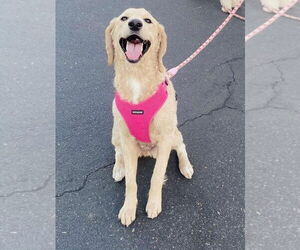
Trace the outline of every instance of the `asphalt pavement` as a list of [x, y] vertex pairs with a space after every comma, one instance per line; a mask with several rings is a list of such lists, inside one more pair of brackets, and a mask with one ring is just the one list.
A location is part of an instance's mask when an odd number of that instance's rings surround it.
[[[176, 0], [156, 1], [83, 1], [57, 1], [56, 6], [56, 223], [57, 249], [89, 250], [99, 249], [243, 249], [245, 244], [244, 229], [245, 224], [244, 203], [245, 180], [244, 117], [244, 22], [234, 18], [219, 36], [191, 63], [179, 72], [173, 81], [178, 97], [178, 119], [190, 159], [194, 167], [195, 172], [192, 180], [186, 180], [179, 174], [177, 155], [173, 152], [170, 156], [167, 173], [168, 180], [163, 190], [163, 210], [159, 217], [153, 220], [147, 218], [145, 208], [150, 179], [155, 160], [149, 158], [140, 159], [138, 171], [138, 195], [139, 199], [136, 221], [128, 228], [123, 227], [117, 219], [118, 212], [122, 205], [124, 197], [124, 181], [116, 184], [111, 177], [114, 160], [114, 151], [111, 141], [112, 118], [111, 105], [113, 98], [113, 69], [106, 65], [106, 56], [104, 48], [104, 31], [109, 21], [128, 7], [143, 7], [150, 11], [165, 27], [168, 37], [168, 49], [164, 61], [167, 68], [175, 66], [192, 53], [217, 27], [227, 16], [222, 12], [218, 1]], [[244, 15], [243, 6], [239, 14]]]

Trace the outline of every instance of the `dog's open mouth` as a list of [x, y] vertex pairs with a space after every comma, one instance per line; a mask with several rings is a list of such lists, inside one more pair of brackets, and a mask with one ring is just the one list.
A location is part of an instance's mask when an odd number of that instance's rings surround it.
[[137, 63], [141, 58], [148, 50], [151, 44], [150, 41], [141, 39], [139, 36], [136, 35], [132, 35], [126, 38], [121, 38], [119, 41], [120, 45], [126, 56], [127, 60], [131, 63]]

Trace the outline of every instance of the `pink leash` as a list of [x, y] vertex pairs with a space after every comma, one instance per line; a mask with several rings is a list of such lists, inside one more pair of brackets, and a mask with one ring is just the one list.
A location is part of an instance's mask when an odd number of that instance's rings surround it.
[[245, 21], [245, 17], [243, 17], [237, 14], [234, 14], [234, 16], [244, 21]]
[[235, 14], [240, 7], [244, 1], [245, 0], [241, 0], [238, 5], [234, 8], [232, 12], [230, 12], [228, 16], [224, 21], [216, 30], [194, 53], [181, 63], [177, 66], [167, 71], [167, 74], [169, 78], [171, 78], [177, 74], [177, 72], [187, 64], [193, 60], [203, 49], [207, 47], [207, 46], [222, 30], [228, 23]]
[[291, 2], [286, 6], [279, 11], [271, 18], [267, 21], [255, 29], [247, 35], [245, 37], [245, 41], [247, 41], [262, 31], [269, 26], [274, 22], [280, 17], [283, 16], [288, 16], [284, 14], [286, 13], [285, 12], [295, 5], [298, 1], [299, 0], [294, 0]]
[[[287, 14], [283, 14], [283, 16], [294, 20], [300, 21], [300, 17], [298, 17], [291, 15]], [[276, 11], [275, 13], [277, 13]]]

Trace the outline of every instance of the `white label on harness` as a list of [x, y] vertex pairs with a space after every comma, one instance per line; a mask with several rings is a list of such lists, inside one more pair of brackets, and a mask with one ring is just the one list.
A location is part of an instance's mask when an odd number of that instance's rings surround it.
[[131, 114], [136, 115], [140, 115], [144, 114], [144, 110], [131, 110]]

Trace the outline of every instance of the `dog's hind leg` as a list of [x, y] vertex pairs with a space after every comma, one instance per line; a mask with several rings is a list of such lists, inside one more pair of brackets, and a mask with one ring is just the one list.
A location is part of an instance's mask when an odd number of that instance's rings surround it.
[[194, 172], [193, 167], [190, 162], [187, 154], [186, 149], [181, 132], [177, 128], [175, 132], [175, 136], [174, 140], [175, 144], [174, 143], [173, 149], [176, 150], [178, 156], [179, 164], [179, 169], [182, 175], [187, 178], [190, 179], [191, 179]]

